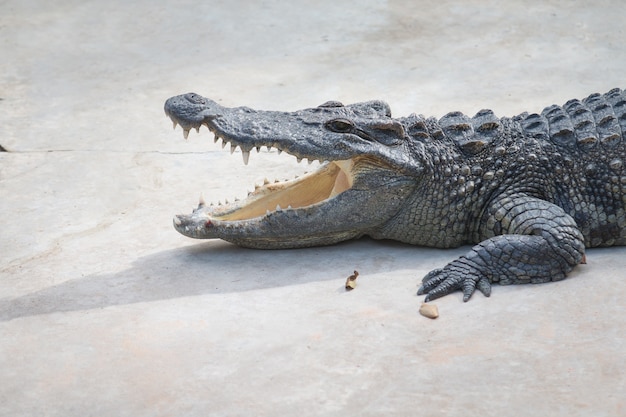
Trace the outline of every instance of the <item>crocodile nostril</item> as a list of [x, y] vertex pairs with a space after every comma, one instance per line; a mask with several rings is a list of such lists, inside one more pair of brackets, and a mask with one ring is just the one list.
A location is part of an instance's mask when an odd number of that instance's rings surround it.
[[206, 104], [206, 99], [203, 97], [195, 93], [189, 93], [185, 95], [185, 98], [192, 103], [197, 104]]

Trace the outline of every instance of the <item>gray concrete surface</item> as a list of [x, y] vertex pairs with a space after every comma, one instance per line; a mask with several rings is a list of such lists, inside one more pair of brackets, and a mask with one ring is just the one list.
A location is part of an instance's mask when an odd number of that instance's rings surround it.
[[[332, 99], [350, 102], [378, 98], [389, 101], [397, 116], [414, 112], [438, 116], [454, 109], [472, 114], [486, 106], [505, 116], [626, 85], [625, 2], [621, 1], [326, 1], [63, 1], [0, 0], [0, 144], [11, 152], [0, 152], [0, 416], [626, 416], [626, 247], [588, 251], [588, 261], [563, 282], [536, 286], [496, 287], [490, 300], [478, 295], [465, 305], [458, 294], [437, 301], [442, 316], [434, 322], [418, 315], [417, 283], [424, 274], [463, 253], [464, 249], [436, 250], [365, 239], [325, 248], [270, 252], [240, 249], [220, 241], [199, 242], [179, 236], [171, 226], [172, 214], [190, 211], [201, 192], [210, 200], [239, 196], [265, 177], [289, 177], [304, 170], [291, 158], [270, 153], [253, 154], [248, 167], [213, 144], [205, 131], [186, 142], [163, 115], [162, 104], [167, 97], [193, 90], [229, 105], [288, 110], [313, 106]], [[343, 281], [355, 268], [361, 273], [356, 291], [344, 293]]]

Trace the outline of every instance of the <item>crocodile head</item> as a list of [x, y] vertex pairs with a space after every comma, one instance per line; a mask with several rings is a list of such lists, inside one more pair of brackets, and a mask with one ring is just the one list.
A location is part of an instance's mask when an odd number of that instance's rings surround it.
[[181, 126], [186, 137], [191, 129], [198, 129], [204, 124], [218, 138], [231, 145], [231, 151], [239, 147], [247, 165], [251, 150], [266, 147], [290, 154], [301, 160], [321, 161], [320, 169], [293, 180], [263, 185], [248, 195], [247, 199], [225, 205], [209, 206], [202, 201], [191, 214], [174, 216], [174, 226], [179, 232], [192, 238], [220, 238], [242, 246], [261, 248], [291, 248], [330, 244], [364, 235], [382, 237], [379, 232], [402, 206], [406, 197], [415, 187], [415, 179], [423, 170], [415, 154], [420, 152], [408, 138], [405, 127], [400, 121], [391, 118], [390, 106], [379, 100], [343, 106], [340, 102], [328, 102], [316, 107], [293, 112], [259, 111], [244, 107], [228, 108], [196, 94], [190, 93], [167, 99], [164, 113], [177, 125]]

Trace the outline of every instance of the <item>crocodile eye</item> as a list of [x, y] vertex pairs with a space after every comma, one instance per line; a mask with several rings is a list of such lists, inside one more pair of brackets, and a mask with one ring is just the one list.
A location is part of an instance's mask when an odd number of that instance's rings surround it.
[[354, 124], [350, 120], [344, 119], [334, 119], [326, 123], [326, 127], [330, 130], [337, 133], [347, 133], [353, 130]]

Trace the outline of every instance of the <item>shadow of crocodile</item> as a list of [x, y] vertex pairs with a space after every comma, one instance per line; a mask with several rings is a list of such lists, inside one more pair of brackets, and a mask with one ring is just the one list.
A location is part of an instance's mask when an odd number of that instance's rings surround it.
[[364, 276], [383, 273], [393, 275], [398, 270], [410, 270], [417, 289], [417, 282], [427, 271], [446, 262], [464, 252], [467, 248], [450, 251], [416, 247], [390, 241], [374, 241], [366, 238], [327, 247], [267, 251], [241, 248], [222, 241], [212, 241], [165, 251], [138, 258], [130, 268], [116, 273], [100, 274], [77, 278], [19, 297], [0, 299], [0, 321], [9, 321], [17, 318], [55, 313], [97, 309], [114, 306], [207, 294], [238, 292], [332, 280], [337, 280], [341, 282], [356, 269]]

